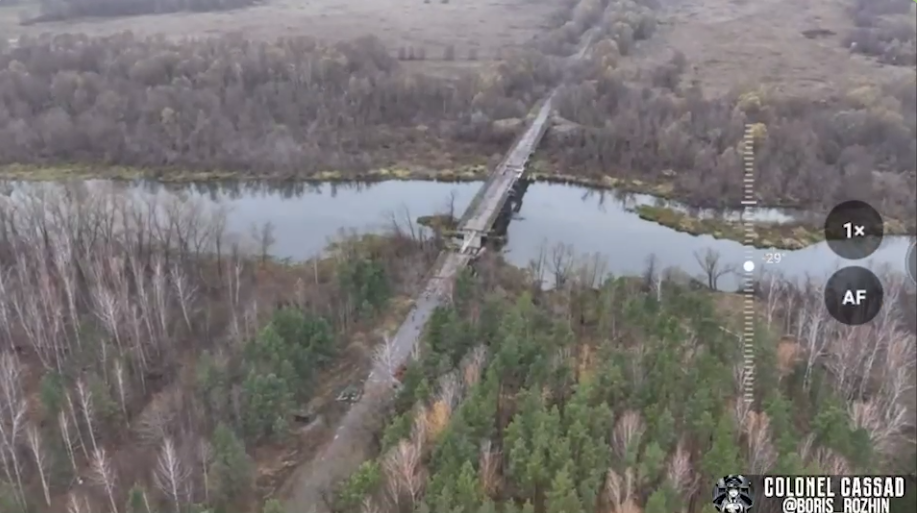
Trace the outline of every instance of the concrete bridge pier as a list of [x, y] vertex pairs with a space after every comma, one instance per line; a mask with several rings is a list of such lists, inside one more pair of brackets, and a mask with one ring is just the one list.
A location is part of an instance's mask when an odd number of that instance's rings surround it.
[[513, 192], [510, 198], [510, 202], [512, 203], [512, 209], [513, 213], [518, 213], [521, 209], [524, 195], [528, 188], [531, 184], [533, 180], [521, 179], [514, 185]]
[[527, 189], [531, 182], [530, 180], [518, 180], [513, 186], [510, 191], [507, 199], [495, 220], [493, 225], [492, 234], [501, 239], [505, 239], [508, 231], [508, 226], [514, 215], [521, 210], [523, 197]]

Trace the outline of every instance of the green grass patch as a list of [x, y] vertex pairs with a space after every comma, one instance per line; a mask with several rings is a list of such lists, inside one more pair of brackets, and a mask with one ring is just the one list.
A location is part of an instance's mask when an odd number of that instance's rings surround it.
[[[634, 208], [641, 219], [660, 224], [677, 230], [695, 235], [710, 235], [715, 238], [733, 240], [745, 243], [746, 232], [744, 224], [731, 220], [719, 218], [702, 218], [678, 211], [671, 208], [644, 205]], [[774, 248], [792, 250], [801, 249], [825, 240], [820, 227], [811, 227], [798, 223], [756, 223], [753, 245], [759, 248]]]
[[419, 216], [417, 219], [417, 223], [432, 229], [437, 232], [443, 232], [457, 229], [459, 220], [447, 214], [440, 214], [438, 215], [433, 215]]
[[[641, 219], [657, 223], [677, 230], [695, 235], [710, 235], [715, 238], [732, 240], [745, 243], [745, 225], [734, 220], [719, 218], [702, 218], [670, 208], [644, 205], [636, 207], [635, 211]], [[753, 246], [764, 249], [773, 248], [791, 250], [801, 249], [826, 240], [825, 239], [822, 225], [814, 226], [809, 223], [799, 222], [779, 223], [775, 222], [769, 223], [755, 222]], [[892, 236], [908, 235], [912, 230], [906, 223], [896, 220], [885, 220], [885, 235]]]
[[58, 181], [100, 179], [121, 180], [154, 180], [166, 183], [185, 183], [226, 180], [251, 180], [268, 181], [295, 180], [305, 182], [347, 182], [401, 180], [419, 180], [461, 182], [482, 180], [487, 177], [488, 170], [487, 166], [478, 164], [449, 169], [435, 169], [418, 166], [392, 167], [369, 170], [364, 172], [347, 172], [332, 170], [307, 173], [261, 173], [249, 171], [205, 170], [191, 170], [176, 168], [165, 168], [149, 169], [125, 166], [54, 165], [45, 166], [13, 164], [0, 166], [0, 179], [31, 181]]

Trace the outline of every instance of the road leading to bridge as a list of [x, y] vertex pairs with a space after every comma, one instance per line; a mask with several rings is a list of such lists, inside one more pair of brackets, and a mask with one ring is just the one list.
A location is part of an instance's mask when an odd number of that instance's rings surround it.
[[[407, 363], [419, 341], [425, 325], [437, 307], [447, 304], [451, 299], [452, 284], [456, 276], [474, 257], [482, 246], [482, 238], [491, 228], [508, 198], [513, 187], [525, 172], [525, 167], [548, 128], [553, 100], [557, 92], [556, 88], [543, 100], [523, 133], [515, 142], [500, 165], [496, 167], [462, 217], [459, 231], [464, 233], [465, 241], [459, 250], [442, 252], [434, 267], [435, 272], [415, 301], [414, 306], [391, 340], [391, 351], [385, 361], [374, 361], [372, 370], [364, 384], [363, 396], [351, 406], [336, 428], [333, 440], [325, 446], [315, 458], [297, 469], [283, 493], [287, 498], [286, 511], [300, 513], [330, 513], [323, 498], [329, 496], [335, 483], [350, 476], [371, 454], [373, 439], [370, 435], [379, 419], [380, 407], [394, 396], [393, 370]], [[570, 59], [582, 59], [591, 43], [593, 32], [586, 33], [581, 49]]]
[[466, 266], [471, 259], [471, 255], [454, 252], [444, 252], [437, 261], [437, 274], [431, 277], [423, 291], [416, 299], [411, 311], [391, 340], [392, 351], [384, 361], [374, 361], [372, 369], [364, 385], [363, 395], [350, 408], [338, 424], [332, 441], [326, 445], [316, 457], [298, 468], [282, 493], [287, 498], [286, 510], [291, 513], [331, 513], [323, 499], [332, 491], [336, 482], [349, 476], [371, 455], [373, 440], [372, 432], [378, 427], [380, 407], [393, 398], [395, 392], [393, 370], [408, 361], [422, 334], [423, 328], [436, 308], [443, 305], [451, 295], [451, 284], [458, 272]]

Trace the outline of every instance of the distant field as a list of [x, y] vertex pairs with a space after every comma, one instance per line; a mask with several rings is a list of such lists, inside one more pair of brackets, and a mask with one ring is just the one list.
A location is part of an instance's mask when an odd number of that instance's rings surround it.
[[817, 96], [867, 83], [881, 82], [914, 73], [913, 68], [881, 65], [876, 60], [860, 55], [852, 55], [843, 43], [844, 37], [854, 27], [845, 9], [850, 0], [662, 0], [661, 25], [656, 35], [640, 47], [631, 63], [642, 68], [648, 68], [671, 57], [673, 50], [683, 51], [689, 63], [686, 80], [699, 80], [707, 94], [719, 94], [734, 87], [747, 88], [762, 83], [777, 91], [793, 94], [812, 94]]
[[203, 36], [239, 32], [250, 38], [274, 38], [288, 36], [311, 36], [327, 41], [344, 40], [366, 35], [376, 35], [393, 51], [402, 47], [423, 48], [428, 58], [439, 58], [447, 46], [454, 45], [458, 59], [465, 58], [473, 48], [481, 58], [490, 58], [504, 48], [517, 47], [525, 43], [545, 25], [549, 16], [559, 6], [559, 2], [551, 0], [452, 0], [447, 4], [432, 0], [428, 4], [421, 0], [267, 0], [264, 5], [232, 11], [208, 13], [181, 13], [102, 19], [87, 19], [20, 26], [19, 13], [24, 7], [0, 7], [0, 35], [7, 38], [46, 33], [83, 33], [93, 35], [103, 35], [129, 30], [137, 34], [163, 34], [170, 37]]

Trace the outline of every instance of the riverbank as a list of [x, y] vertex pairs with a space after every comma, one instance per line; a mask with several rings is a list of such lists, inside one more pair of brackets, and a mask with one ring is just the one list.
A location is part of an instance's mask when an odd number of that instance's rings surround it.
[[[746, 243], [746, 229], [743, 221], [721, 217], [709, 218], [678, 211], [672, 208], [642, 205], [634, 209], [641, 219], [660, 224], [678, 231], [695, 235], [709, 235], [715, 238], [737, 241]], [[825, 241], [823, 226], [802, 222], [771, 222], [755, 220], [752, 246], [761, 249], [773, 248], [787, 250], [800, 250], [821, 242]], [[895, 220], [885, 220], [885, 236], [901, 236], [910, 234], [905, 223]]]

